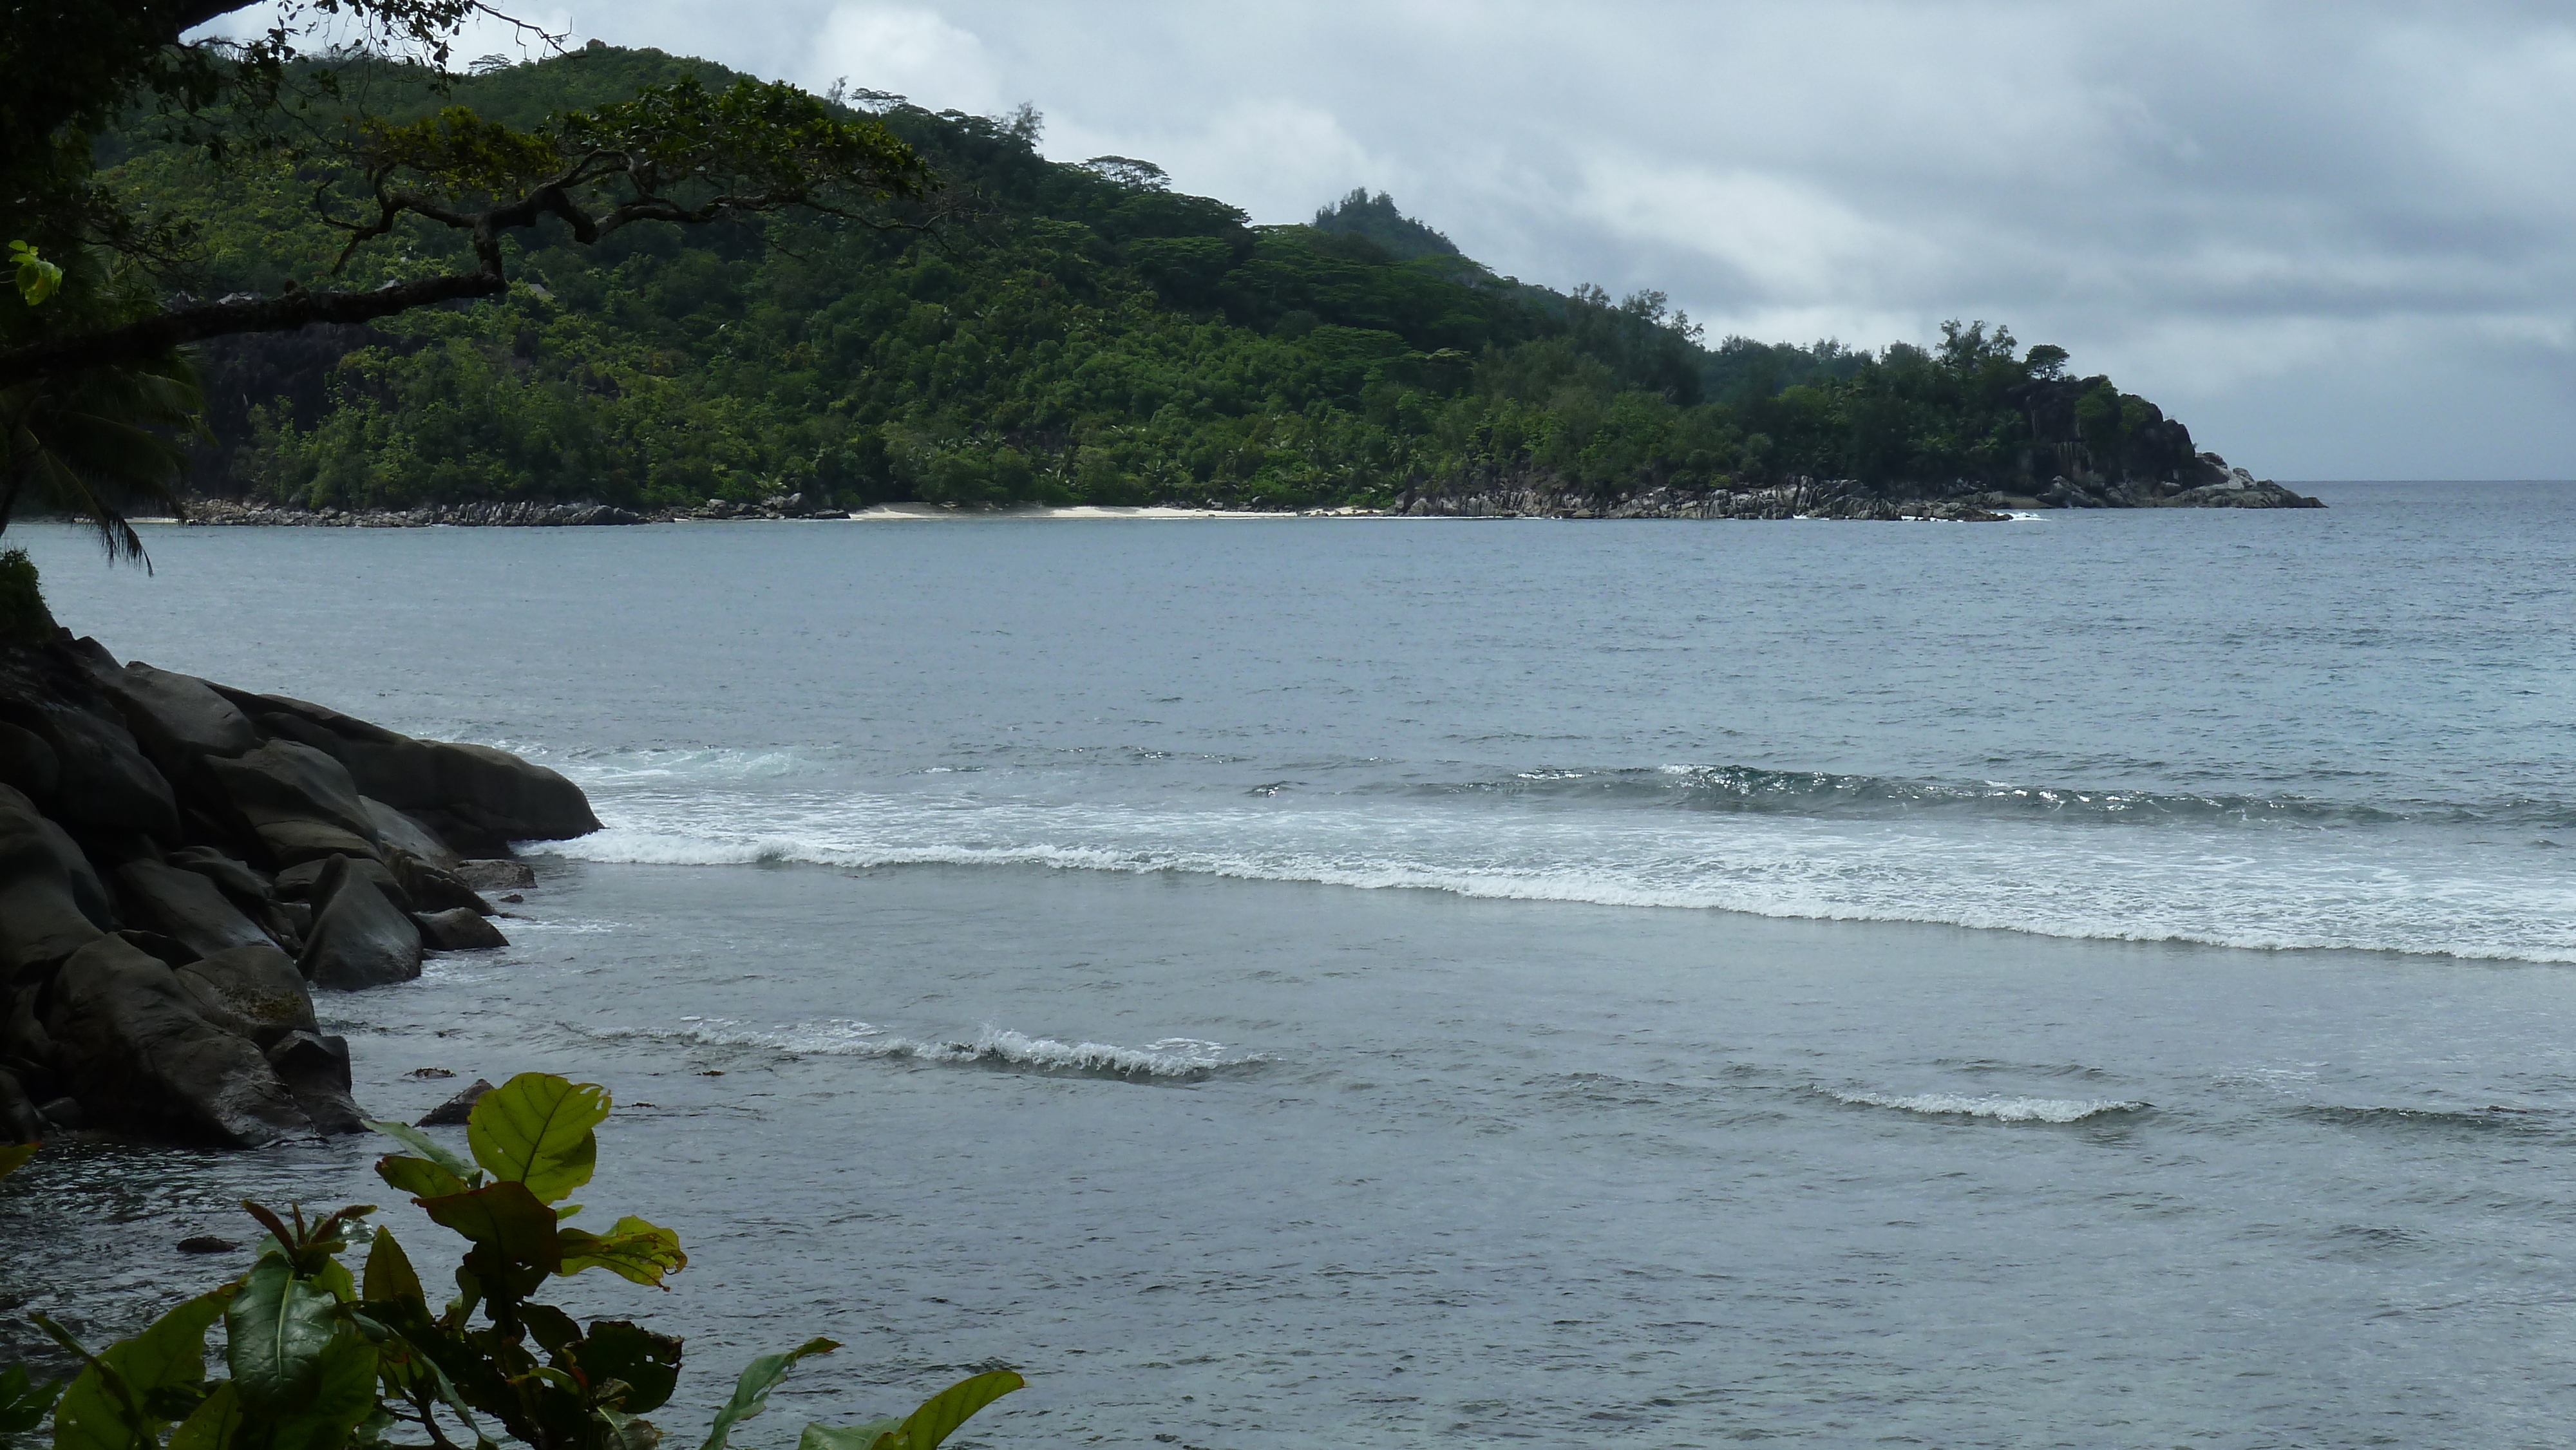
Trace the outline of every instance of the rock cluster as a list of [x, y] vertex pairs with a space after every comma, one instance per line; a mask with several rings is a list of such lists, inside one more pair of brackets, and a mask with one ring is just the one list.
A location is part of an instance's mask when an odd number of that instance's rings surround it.
[[360, 527], [495, 526], [551, 527], [637, 524], [654, 521], [649, 516], [614, 506], [591, 503], [483, 502], [425, 505], [408, 510], [348, 511], [331, 508], [314, 511], [270, 507], [221, 499], [203, 499], [190, 504], [187, 522], [215, 525], [316, 526]]
[[49, 645], [0, 647], [0, 1143], [83, 1126], [214, 1146], [258, 1146], [284, 1138], [358, 1130], [346, 1041], [320, 1031], [310, 990], [367, 988], [418, 976], [424, 952], [505, 945], [476, 886], [520, 884], [526, 867], [506, 858], [511, 840], [562, 839], [599, 829], [584, 795], [561, 775], [489, 747], [414, 739], [300, 700], [245, 692], [114, 657], [66, 634]]
[[1394, 512], [1414, 516], [1522, 516], [1576, 518], [1641, 518], [1832, 519], [2003, 521], [2012, 509], [2188, 507], [2319, 508], [2322, 502], [2227, 465], [2218, 454], [2202, 452], [2188, 468], [2175, 468], [2163, 476], [2106, 476], [2082, 470], [2054, 478], [2025, 495], [1966, 480], [1873, 487], [1858, 480], [1797, 479], [1778, 484], [1698, 487], [1666, 484], [1607, 493], [1588, 492], [1549, 476], [1530, 476], [1409, 491], [1398, 498]]

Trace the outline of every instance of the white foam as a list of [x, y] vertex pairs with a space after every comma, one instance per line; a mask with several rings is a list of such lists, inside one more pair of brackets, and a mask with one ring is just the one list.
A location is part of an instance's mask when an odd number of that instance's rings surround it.
[[2151, 1105], [2138, 1101], [2055, 1099], [2009, 1096], [1984, 1096], [1932, 1093], [1899, 1096], [1870, 1093], [1848, 1093], [1828, 1090], [1831, 1097], [1851, 1105], [1890, 1108], [1928, 1116], [1955, 1116], [1987, 1118], [2007, 1122], [2072, 1123], [2103, 1114], [2139, 1111]]
[[2576, 887], [2544, 860], [2462, 854], [2449, 834], [2414, 830], [2252, 832], [2218, 821], [2114, 829], [2018, 820], [1842, 820], [1771, 814], [1515, 809], [1509, 804], [1320, 797], [1292, 808], [1185, 801], [1161, 808], [952, 795], [770, 790], [602, 793], [594, 801], [612, 829], [549, 848], [576, 860], [681, 865], [801, 862], [856, 869], [914, 865], [1015, 865], [1142, 874], [1176, 872], [1378, 889], [1425, 889], [1473, 897], [1667, 908], [1713, 908], [1779, 918], [1919, 922], [2067, 937], [2276, 949], [2351, 949], [2576, 964]]
[[691, 1041], [708, 1045], [764, 1048], [795, 1056], [839, 1056], [913, 1060], [936, 1063], [1005, 1067], [1130, 1078], [1197, 1078], [1214, 1071], [1267, 1060], [1259, 1055], [1229, 1052], [1223, 1043], [1179, 1037], [1161, 1039], [1139, 1048], [1085, 1041], [1070, 1043], [986, 1024], [972, 1041], [918, 1039], [889, 1034], [885, 1028], [854, 1019], [833, 1019], [756, 1028], [729, 1019], [693, 1017], [674, 1029], [629, 1029], [600, 1035]]

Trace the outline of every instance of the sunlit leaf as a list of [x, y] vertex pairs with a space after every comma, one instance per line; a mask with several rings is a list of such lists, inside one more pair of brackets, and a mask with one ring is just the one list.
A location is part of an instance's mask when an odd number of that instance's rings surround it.
[[658, 1227], [638, 1217], [630, 1216], [619, 1219], [607, 1235], [595, 1235], [580, 1229], [565, 1227], [557, 1231], [563, 1261], [557, 1272], [568, 1276], [592, 1267], [603, 1267], [637, 1284], [659, 1286], [663, 1277], [687, 1267], [688, 1259], [674, 1230]]
[[895, 1450], [935, 1450], [965, 1421], [1003, 1395], [1025, 1388], [1025, 1380], [1016, 1372], [1000, 1371], [977, 1375], [957, 1383], [926, 1400], [905, 1419], [895, 1435]]
[[396, 1140], [470, 1185], [480, 1179], [480, 1170], [442, 1145], [418, 1128], [396, 1122], [364, 1120], [369, 1128]]
[[4, 1179], [12, 1172], [33, 1157], [42, 1145], [38, 1143], [0, 1145], [0, 1179]]
[[442, 1197], [467, 1191], [476, 1185], [432, 1160], [406, 1156], [388, 1156], [378, 1161], [377, 1172], [386, 1183], [417, 1198]]
[[788, 1352], [757, 1357], [740, 1373], [732, 1394], [716, 1416], [701, 1450], [723, 1450], [734, 1423], [762, 1412], [768, 1396], [795, 1362], [809, 1355], [826, 1353], [839, 1347], [838, 1342], [818, 1337]]
[[797, 1450], [871, 1450], [883, 1439], [900, 1431], [904, 1423], [901, 1417], [888, 1417], [855, 1426], [831, 1427], [818, 1423], [808, 1423], [800, 1437]]
[[523, 1183], [542, 1202], [553, 1204], [589, 1180], [595, 1167], [596, 1143], [592, 1129], [609, 1115], [610, 1102], [605, 1090], [594, 1084], [574, 1084], [550, 1073], [521, 1073], [479, 1099], [469, 1114], [468, 1141], [476, 1160], [497, 1179]]

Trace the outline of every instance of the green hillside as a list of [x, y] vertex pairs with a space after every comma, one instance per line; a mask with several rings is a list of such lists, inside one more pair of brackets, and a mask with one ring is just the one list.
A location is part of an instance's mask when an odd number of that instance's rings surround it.
[[[939, 114], [861, 93], [977, 213], [939, 233], [876, 232], [821, 215], [695, 228], [642, 223], [581, 249], [552, 221], [515, 241], [507, 298], [405, 314], [379, 324], [225, 340], [202, 348], [218, 443], [198, 460], [200, 492], [344, 509], [495, 499], [581, 499], [651, 508], [821, 490], [837, 501], [1192, 503], [1298, 508], [1512, 484], [1615, 497], [1642, 488], [1725, 489], [1808, 475], [1906, 492], [2027, 491], [2057, 474], [2171, 478], [2192, 466], [2189, 434], [2102, 379], [2060, 378], [2064, 354], [1971, 325], [1930, 349], [1900, 343], [1875, 354], [1728, 339], [1712, 347], [1655, 292], [1616, 300], [1589, 286], [1564, 294], [1497, 276], [1381, 195], [1355, 191], [1305, 225], [1252, 227], [1234, 206], [1172, 192], [1151, 164], [1115, 157], [1069, 166], [1038, 154], [1039, 120]], [[323, 276], [343, 239], [309, 214], [312, 179], [283, 168], [218, 173], [188, 153], [138, 143], [114, 157], [113, 185], [201, 222], [208, 296]], [[598, 46], [469, 78], [442, 100], [399, 71], [369, 78], [374, 103], [398, 114], [457, 103], [520, 126], [686, 73], [730, 79], [709, 62]], [[351, 264], [358, 285], [425, 272], [458, 256], [453, 234], [424, 225]]]

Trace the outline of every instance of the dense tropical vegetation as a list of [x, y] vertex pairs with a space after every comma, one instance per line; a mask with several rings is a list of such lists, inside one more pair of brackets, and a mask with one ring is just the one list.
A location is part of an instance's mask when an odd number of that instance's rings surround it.
[[[1254, 227], [1231, 205], [1174, 192], [1151, 163], [1113, 156], [1067, 165], [1041, 156], [1039, 117], [936, 114], [872, 92], [835, 92], [834, 112], [881, 120], [970, 212], [934, 232], [880, 230], [814, 211], [730, 218], [693, 229], [642, 222], [585, 247], [552, 216], [506, 238], [507, 293], [352, 326], [222, 342], [205, 350], [215, 447], [198, 464], [200, 490], [311, 507], [367, 508], [490, 499], [584, 499], [650, 508], [807, 492], [847, 505], [906, 499], [966, 504], [1211, 502], [1251, 508], [1383, 503], [1398, 493], [1530, 478], [1590, 491], [1743, 485], [1794, 476], [2010, 484], [2034, 472], [2034, 388], [2076, 395], [2090, 440], [2110, 456], [2160, 413], [2102, 380], [2064, 380], [2061, 349], [2020, 350], [2007, 331], [1952, 325], [1934, 348], [1769, 345], [1732, 337], [1713, 346], [1658, 293], [1556, 292], [1495, 275], [1380, 195], [1353, 192], [1306, 225]], [[198, 218], [204, 289], [266, 294], [328, 270], [346, 238], [312, 214], [315, 165], [263, 157], [218, 168], [189, 147], [120, 141], [105, 175], [126, 193]], [[489, 64], [442, 93], [416, 68], [368, 63], [370, 95], [387, 116], [436, 117], [452, 106], [509, 129], [655, 86], [729, 87], [740, 79], [709, 63], [596, 45], [531, 64]], [[408, 217], [345, 274], [360, 288], [454, 265], [455, 233]]]
[[[593, 1176], [597, 1128], [612, 1107], [602, 1088], [528, 1072], [481, 1096], [468, 1115], [463, 1156], [419, 1129], [391, 1123], [371, 1124], [411, 1151], [379, 1160], [378, 1176], [466, 1245], [451, 1274], [424, 1280], [389, 1226], [369, 1226], [374, 1206], [350, 1206], [313, 1220], [244, 1203], [265, 1234], [244, 1274], [181, 1301], [136, 1335], [93, 1351], [42, 1312], [33, 1317], [79, 1368], [69, 1380], [37, 1381], [22, 1365], [0, 1370], [0, 1445], [51, 1423], [53, 1445], [72, 1450], [491, 1450], [503, 1439], [540, 1450], [654, 1450], [665, 1434], [645, 1417], [670, 1401], [682, 1363], [682, 1340], [623, 1319], [581, 1321], [533, 1296], [548, 1283], [597, 1268], [650, 1287], [688, 1264], [675, 1232], [628, 1215], [599, 1233], [572, 1224], [583, 1208], [562, 1201]], [[949, 1386], [907, 1414], [847, 1427], [807, 1424], [798, 1450], [936, 1450], [969, 1416], [1025, 1385], [1018, 1373], [990, 1370]], [[839, 1348], [821, 1337], [750, 1362], [717, 1412], [700, 1450], [722, 1450], [799, 1360]], [[223, 1379], [206, 1376], [207, 1336], [221, 1323]], [[0, 1148], [0, 1178], [39, 1150], [31, 1144]]]

